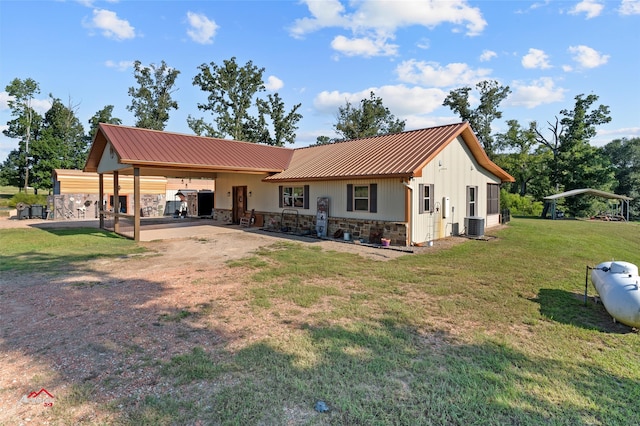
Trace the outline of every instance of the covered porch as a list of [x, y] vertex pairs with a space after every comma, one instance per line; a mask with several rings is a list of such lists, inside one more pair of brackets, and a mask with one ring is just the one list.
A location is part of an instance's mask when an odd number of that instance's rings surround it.
[[[170, 226], [181, 227], [178, 221], [173, 221], [169, 218], [158, 223], [143, 217], [141, 210], [141, 176], [156, 176], [185, 179], [210, 179], [215, 181], [219, 173], [233, 173], [265, 176], [283, 171], [289, 162], [293, 150], [263, 145], [142, 129], [101, 123], [94, 139], [84, 171], [99, 173], [99, 227], [140, 242], [142, 226]], [[113, 199], [118, 201], [121, 186], [119, 180], [122, 175], [133, 176], [133, 212], [124, 213], [117, 204], [108, 209], [103, 197], [106, 192], [113, 194]], [[112, 175], [112, 188], [105, 188], [105, 175]], [[214, 205], [218, 196], [214, 193]]]

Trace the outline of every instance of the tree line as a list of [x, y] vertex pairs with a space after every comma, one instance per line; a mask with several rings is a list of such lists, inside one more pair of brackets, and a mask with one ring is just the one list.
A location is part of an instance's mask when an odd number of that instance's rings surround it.
[[[0, 184], [16, 186], [27, 192], [27, 188], [52, 191], [52, 171], [57, 168], [80, 169], [84, 166], [90, 145], [99, 123], [122, 124], [122, 119], [113, 116], [114, 105], [107, 105], [90, 118], [87, 133], [77, 116], [77, 106], [50, 95], [52, 107], [41, 117], [31, 105], [40, 91], [39, 84], [31, 78], [23, 79], [16, 78], [4, 88], [10, 97], [8, 103], [12, 118], [3, 132], [7, 137], [19, 139], [18, 148], [11, 151], [0, 167]], [[201, 64], [191, 83], [207, 94], [206, 102], [197, 103], [197, 109], [211, 114], [211, 120], [188, 115], [187, 124], [194, 133], [201, 136], [224, 138], [280, 146], [295, 142], [298, 123], [302, 118], [299, 103], [288, 110], [278, 92], [260, 97], [266, 90], [264, 79], [265, 68], [259, 68], [249, 61], [241, 67], [233, 57], [220, 63]], [[180, 71], [163, 62], [146, 66], [135, 60], [133, 75], [137, 85], [127, 88], [131, 103], [125, 107], [135, 116], [135, 127], [164, 131], [172, 110], [180, 108], [173, 98]], [[361, 107], [355, 107], [348, 103], [340, 109], [334, 130], [344, 139], [404, 130], [404, 121], [397, 120], [372, 92], [371, 98], [363, 100]], [[334, 142], [338, 139], [321, 136], [316, 143]]]
[[[501, 86], [495, 81], [482, 81], [475, 86], [480, 101], [476, 108], [471, 108], [469, 99], [472, 88], [465, 87], [451, 91], [443, 104], [469, 122], [488, 156], [516, 179], [506, 190], [508, 194], [514, 194], [529, 202], [538, 202], [541, 211], [543, 205], [539, 202], [546, 196], [575, 189], [590, 188], [625, 195], [634, 198], [629, 207], [629, 215], [634, 218], [640, 218], [640, 138], [617, 139], [601, 147], [595, 147], [590, 142], [596, 136], [597, 127], [611, 121], [609, 106], [597, 103], [599, 97], [594, 94], [575, 96], [573, 109], [562, 109], [559, 114], [542, 124], [532, 121], [524, 125], [515, 120], [507, 120], [507, 130], [502, 133], [492, 133], [491, 126], [494, 120], [503, 117], [498, 105], [510, 94], [509, 86]], [[574, 216], [587, 216], [608, 209], [607, 201], [596, 197], [580, 196], [563, 199], [563, 207]]]
[[[492, 132], [492, 123], [503, 116], [499, 104], [510, 95], [510, 87], [488, 80], [475, 85], [479, 104], [472, 108], [470, 100], [474, 88], [464, 87], [450, 91], [443, 103], [462, 119], [468, 121], [488, 156], [515, 178], [516, 182], [503, 188], [505, 200], [519, 197], [518, 202], [540, 202], [544, 196], [573, 189], [590, 188], [619, 193], [633, 197], [630, 213], [634, 218], [640, 217], [640, 203], [636, 199], [640, 190], [640, 138], [614, 140], [601, 148], [590, 145], [598, 126], [611, 121], [609, 107], [597, 104], [598, 95], [576, 95], [573, 109], [565, 109], [541, 126], [536, 120], [524, 125], [515, 120], [507, 120], [507, 130], [502, 133]], [[52, 187], [51, 172], [57, 168], [81, 169], [84, 165], [89, 147], [99, 123], [122, 124], [122, 120], [113, 116], [114, 105], [106, 105], [88, 121], [89, 127], [87, 133], [76, 116], [77, 106], [50, 95], [52, 107], [41, 117], [32, 107], [32, 101], [40, 91], [38, 83], [29, 78], [22, 80], [16, 78], [6, 86], [12, 118], [3, 132], [6, 136], [19, 139], [19, 147], [11, 152], [0, 168], [0, 184], [51, 191]], [[197, 135], [232, 139], [281, 146], [295, 141], [298, 123], [302, 118], [299, 103], [287, 110], [278, 92], [265, 96], [264, 69], [255, 66], [251, 60], [241, 67], [234, 57], [219, 63], [201, 64], [191, 83], [207, 94], [206, 102], [197, 103], [197, 109], [210, 114], [211, 118], [188, 116], [187, 125]], [[146, 66], [136, 60], [133, 74], [137, 85], [127, 89], [132, 103], [125, 108], [133, 113], [136, 127], [164, 130], [171, 111], [179, 109], [178, 103], [172, 98], [180, 72], [163, 62]], [[338, 109], [333, 130], [338, 137], [319, 136], [315, 144], [325, 144], [343, 140], [404, 131], [406, 122], [395, 117], [374, 92], [370, 92], [369, 98], [361, 99], [359, 106], [348, 102]], [[565, 199], [565, 208], [577, 217], [605, 207], [601, 201], [585, 197]]]

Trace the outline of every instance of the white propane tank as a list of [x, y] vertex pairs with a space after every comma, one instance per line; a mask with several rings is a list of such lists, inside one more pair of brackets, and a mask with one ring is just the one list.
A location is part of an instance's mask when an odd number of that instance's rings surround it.
[[443, 197], [443, 203], [442, 214], [442, 218], [447, 218], [448, 216], [448, 212], [450, 208], [450, 198], [448, 197]]

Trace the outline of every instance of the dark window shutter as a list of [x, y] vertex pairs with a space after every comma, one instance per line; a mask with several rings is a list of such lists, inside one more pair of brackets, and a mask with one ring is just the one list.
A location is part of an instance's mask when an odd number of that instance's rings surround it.
[[347, 197], [346, 210], [349, 211], [353, 211], [353, 184], [347, 184]]
[[279, 186], [279, 208], [283, 208], [283, 186]]
[[430, 206], [430, 213], [433, 213], [434, 211], [435, 199], [434, 188], [434, 184], [430, 184], [429, 186]]
[[377, 211], [377, 184], [370, 184], [370, 212], [372, 213], [376, 213]]
[[309, 185], [304, 185], [304, 195], [303, 193], [304, 199], [304, 209], [309, 209]]
[[424, 213], [424, 184], [419, 184], [419, 191], [418, 189], [419, 195], [419, 212], [420, 214]]

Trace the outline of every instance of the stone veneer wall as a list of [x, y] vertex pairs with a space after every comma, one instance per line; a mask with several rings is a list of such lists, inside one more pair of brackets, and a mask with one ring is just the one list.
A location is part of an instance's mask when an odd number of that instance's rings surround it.
[[[385, 238], [390, 239], [392, 245], [396, 245], [405, 246], [407, 241], [407, 227], [405, 223], [378, 221], [371, 221], [359, 219], [351, 219], [345, 218], [329, 217], [329, 223], [326, 237], [333, 238], [336, 231], [341, 230], [346, 233], [350, 233], [352, 240], [362, 238], [365, 242], [374, 243], [380, 243], [380, 238]], [[311, 215], [299, 215], [296, 219], [296, 214], [285, 214], [283, 219], [281, 214], [276, 213], [254, 212], [263, 215], [264, 219], [264, 228], [280, 230], [284, 227], [288, 227], [293, 232], [297, 224], [298, 232], [303, 233], [311, 233], [315, 232], [316, 217]], [[232, 215], [230, 210], [215, 209], [214, 219], [223, 221], [231, 222]]]
[[[51, 212], [49, 218], [57, 220], [68, 219], [92, 219], [98, 217], [98, 206], [99, 196], [95, 194], [78, 193], [72, 194], [52, 195], [48, 196], [48, 204], [47, 208]], [[165, 202], [165, 195], [141, 194], [141, 208], [143, 217], [151, 217], [162, 216], [164, 212]], [[134, 202], [132, 193], [127, 195], [128, 203], [127, 210], [129, 214], [133, 214], [133, 206]], [[108, 198], [103, 201], [109, 202]]]

